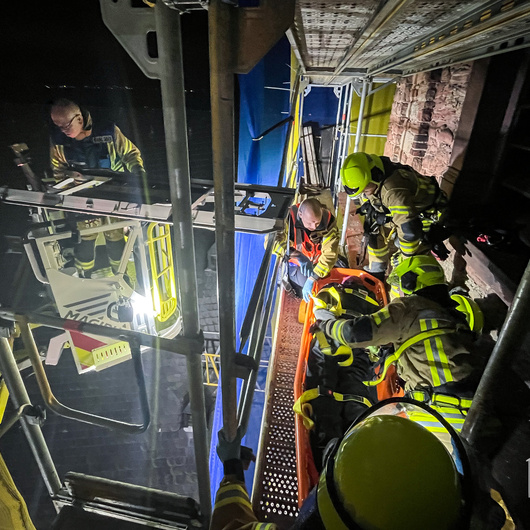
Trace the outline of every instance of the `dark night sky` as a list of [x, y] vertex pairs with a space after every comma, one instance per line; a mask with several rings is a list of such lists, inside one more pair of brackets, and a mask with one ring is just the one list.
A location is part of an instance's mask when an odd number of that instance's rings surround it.
[[[29, 102], [36, 103], [55, 96], [61, 86], [73, 87], [81, 99], [95, 99], [100, 103], [102, 98], [116, 98], [110, 92], [126, 92], [128, 104], [156, 106], [160, 104], [159, 81], [146, 78], [103, 23], [98, 0], [55, 0], [48, 2], [30, 0], [26, 2], [11, 2], [3, 8], [0, 20], [0, 42], [2, 59], [0, 63], [1, 97], [3, 101]], [[208, 105], [208, 78], [207, 11], [200, 11], [182, 16], [186, 88], [188, 92], [188, 104], [199, 106]]]

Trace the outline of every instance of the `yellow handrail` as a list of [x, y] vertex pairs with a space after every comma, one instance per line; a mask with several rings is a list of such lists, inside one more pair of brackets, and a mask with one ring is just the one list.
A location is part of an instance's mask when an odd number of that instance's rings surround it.
[[177, 307], [177, 302], [176, 285], [174, 272], [172, 248], [169, 225], [154, 223], [150, 223], [147, 230], [147, 241], [149, 253], [151, 274], [151, 291], [155, 318], [160, 322], [165, 322], [173, 315]]

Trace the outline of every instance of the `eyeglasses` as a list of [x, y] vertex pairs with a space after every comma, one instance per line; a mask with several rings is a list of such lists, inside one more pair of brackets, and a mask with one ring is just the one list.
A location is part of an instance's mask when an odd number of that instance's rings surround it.
[[74, 120], [78, 117], [82, 115], [78, 113], [73, 116], [73, 117], [68, 123], [68, 124], [61, 126], [56, 124], [56, 125], [60, 131], [64, 132], [70, 129], [72, 125]]

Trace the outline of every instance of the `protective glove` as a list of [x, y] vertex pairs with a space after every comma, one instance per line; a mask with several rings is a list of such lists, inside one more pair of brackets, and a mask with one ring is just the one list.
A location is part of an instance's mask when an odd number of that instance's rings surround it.
[[314, 310], [314, 315], [316, 320], [318, 321], [322, 321], [335, 320], [336, 316], [330, 311], [326, 309], [320, 308]]
[[237, 431], [236, 436], [233, 441], [228, 441], [225, 436], [223, 429], [218, 430], [218, 443], [216, 448], [217, 454], [222, 463], [224, 463], [230, 460], [241, 459], [241, 442], [243, 435], [241, 427], [239, 427]]
[[404, 257], [401, 251], [397, 251], [392, 255], [390, 259], [391, 267], [393, 269], [395, 268], [403, 261]]
[[304, 301], [307, 303], [309, 302], [312, 292], [314, 284], [316, 280], [312, 277], [309, 277], [304, 284], [302, 292]]

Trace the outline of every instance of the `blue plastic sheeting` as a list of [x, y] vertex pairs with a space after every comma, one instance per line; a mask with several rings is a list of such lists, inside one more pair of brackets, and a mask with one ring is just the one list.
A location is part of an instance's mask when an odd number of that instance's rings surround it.
[[[290, 71], [290, 48], [285, 36], [250, 73], [238, 76], [240, 93], [238, 163], [238, 182], [277, 186], [287, 128], [287, 124], [275, 130], [258, 142], [251, 140], [288, 116], [290, 94], [288, 90], [265, 89], [265, 86], [289, 89]], [[235, 263], [236, 315], [236, 348], [239, 348], [239, 331], [245, 315], [264, 253], [265, 236], [237, 233], [235, 241], [236, 249]], [[222, 390], [219, 384], [216, 406], [213, 419], [210, 458], [210, 468], [212, 504], [219, 484], [223, 476], [223, 469], [215, 451], [218, 430], [222, 427]], [[247, 434], [242, 443], [257, 452], [265, 396], [264, 391], [255, 391]], [[264, 390], [267, 372], [266, 367], [259, 367], [257, 388]], [[249, 493], [250, 493], [254, 474], [254, 463], [244, 475]], [[271, 340], [266, 340], [262, 355], [262, 364], [268, 361], [271, 351]], [[266, 336], [270, 337], [270, 327]], [[238, 380], [238, 390], [242, 384]]]
[[303, 116], [303, 123], [312, 122], [318, 123], [320, 127], [336, 124], [338, 104], [339, 100], [335, 94], [333, 87], [311, 87], [309, 93], [304, 97]]

